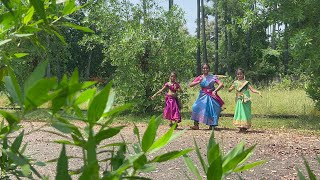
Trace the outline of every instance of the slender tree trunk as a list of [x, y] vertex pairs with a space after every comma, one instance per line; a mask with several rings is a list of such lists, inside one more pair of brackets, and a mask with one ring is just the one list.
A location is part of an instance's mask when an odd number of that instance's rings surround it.
[[276, 25], [275, 22], [272, 26], [271, 42], [271, 48], [275, 50], [276, 48], [275, 35], [276, 37]]
[[170, 11], [173, 5], [173, 0], [169, 0], [169, 9]]
[[200, 75], [201, 73], [201, 63], [200, 48], [200, 0], [197, 0], [197, 41], [198, 39], [197, 48], [197, 58], [196, 56], [197, 60], [197, 75]]
[[85, 79], [89, 79], [90, 77], [90, 70], [92, 59], [92, 49], [89, 54], [87, 67], [86, 68]]
[[[144, 52], [140, 57], [140, 65], [142, 72], [144, 76], [144, 80], [147, 82], [149, 78], [149, 69], [150, 63], [149, 65], [149, 60], [151, 53], [151, 41], [149, 40], [145, 42]], [[144, 24], [145, 28], [148, 28], [149, 25], [147, 21], [146, 20], [147, 15], [148, 17], [147, 6], [147, 0], [143, 0], [143, 12]], [[145, 94], [145, 98], [148, 99], [151, 95], [152, 97], [152, 89], [150, 83], [145, 83], [144, 86]], [[154, 107], [153, 105], [149, 105], [145, 107], [145, 112], [152, 112]]]
[[230, 65], [231, 65], [229, 55], [230, 49], [229, 44], [230, 46], [229, 42], [230, 38], [229, 40], [229, 35], [227, 26], [230, 22], [229, 23], [228, 12], [227, 1], [225, 0], [222, 1], [223, 5], [224, 17], [224, 22], [223, 26], [224, 26], [223, 28], [225, 32], [224, 31], [225, 49], [224, 55], [225, 53], [224, 62], [228, 63], [227, 64], [228, 71], [230, 68], [231, 70]]
[[[48, 56], [48, 52], [46, 52], [45, 58], [43, 59], [48, 59], [48, 62], [46, 72], [46, 77], [51, 77], [51, 67], [50, 62]], [[47, 35], [46, 39], [47, 41], [47, 47], [51, 47], [50, 46], [50, 35]], [[49, 48], [46, 50], [49, 51], [47, 50], [51, 48]]]
[[215, 36], [214, 41], [215, 39], [215, 54], [214, 61], [215, 59], [214, 72], [216, 74], [218, 74], [219, 61], [218, 52], [218, 47], [219, 49], [218, 45], [219, 41], [218, 43], [218, 0], [215, 0], [215, 4], [214, 2], [215, 8], [215, 29], [214, 27], [215, 31], [214, 36]]
[[284, 55], [283, 53], [284, 57], [283, 57], [284, 59], [284, 73], [287, 74], [288, 74], [288, 70], [289, 58], [289, 44], [288, 29], [287, 25], [289, 24], [285, 23], [285, 27], [284, 40], [285, 41], [284, 44], [285, 48], [284, 46], [285, 50], [284, 48]]
[[202, 8], [201, 12], [202, 26], [202, 35], [203, 39], [202, 37], [203, 41], [203, 61], [206, 63], [208, 63], [207, 54], [206, 39], [205, 24], [205, 14], [204, 10], [205, 12], [204, 5], [204, 0], [201, 0], [201, 8], [202, 6], [201, 10]]

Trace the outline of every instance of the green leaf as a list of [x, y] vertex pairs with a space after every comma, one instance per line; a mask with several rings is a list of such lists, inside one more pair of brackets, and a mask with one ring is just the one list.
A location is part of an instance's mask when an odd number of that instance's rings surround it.
[[73, 126], [71, 124], [67, 124], [62, 122], [53, 122], [52, 127], [56, 128], [58, 130], [63, 133], [68, 134], [72, 133], [73, 131]]
[[49, 94], [57, 84], [57, 79], [55, 76], [54, 78], [44, 79], [39, 80], [38, 82], [31, 87], [29, 89], [26, 95], [26, 101], [25, 103], [26, 109], [29, 109], [33, 107], [35, 108], [53, 99], [57, 96], [58, 96], [58, 92]]
[[255, 147], [255, 146], [256, 145], [252, 146], [246, 150], [237, 155], [228, 162], [228, 163], [223, 166], [223, 172], [226, 173], [235, 168], [245, 159], [248, 157]]
[[96, 95], [92, 101], [93, 102], [89, 105], [88, 112], [88, 119], [89, 123], [93, 124], [94, 123], [98, 121], [101, 117], [106, 106], [111, 89], [112, 85], [111, 81], [110, 83], [108, 83], [106, 87], [97, 95]]
[[307, 160], [303, 157], [304, 163], [307, 170], [308, 174], [310, 180], [316, 180], [316, 176], [315, 175], [311, 169]]
[[208, 150], [207, 155], [208, 164], [210, 164], [217, 158], [222, 158], [221, 155], [219, 147], [219, 145], [217, 144], [213, 146]]
[[56, 140], [53, 142], [59, 143], [57, 144], [70, 145], [74, 145], [74, 143], [66, 140]]
[[134, 122], [134, 127], [133, 132], [137, 137], [138, 141], [141, 147], [141, 145], [140, 136], [138, 127], [137, 127], [135, 123]]
[[27, 79], [24, 84], [24, 94], [27, 94], [30, 88], [32, 87], [39, 81], [44, 77], [48, 62], [49, 61], [44, 61], [40, 63]]
[[22, 154], [24, 154], [25, 151], [28, 144], [29, 143], [25, 143], [21, 149], [20, 152]]
[[153, 164], [146, 164], [138, 170], [141, 172], [147, 172], [145, 173], [149, 172], [154, 171], [156, 170], [156, 166]]
[[15, 153], [17, 153], [19, 151], [22, 141], [24, 134], [24, 130], [16, 137], [11, 146], [11, 151]]
[[94, 33], [94, 31], [87, 27], [80, 26], [69, 22], [66, 22], [62, 24], [63, 26], [68, 27], [79, 30], [85, 32]]
[[0, 46], [1, 46], [13, 40], [11, 39], [8, 39], [0, 41]]
[[185, 155], [183, 155], [184, 160], [188, 168], [192, 173], [192, 174], [196, 176], [197, 180], [202, 180], [202, 178], [197, 167], [194, 165], [194, 163], [189, 156]]
[[80, 118], [84, 119], [84, 116], [82, 110], [78, 107], [80, 106], [74, 105], [73, 108], [76, 114], [76, 116], [78, 116]]
[[[82, 135], [80, 131], [77, 126], [74, 125], [68, 122], [69, 121], [62, 118], [58, 118], [60, 122], [56, 121], [51, 125], [60, 131], [64, 133], [72, 133], [71, 135], [74, 140], [74, 136], [78, 136], [76, 137], [78, 141], [82, 141], [83, 139]], [[62, 137], [68, 138], [69, 137], [65, 137], [65, 135], [48, 131], [49, 132], [58, 135]]]
[[237, 155], [242, 152], [243, 152], [244, 148], [244, 142], [241, 142], [235, 146], [232, 150], [228, 152], [228, 154], [224, 156], [223, 161], [223, 166], [225, 165], [232, 159]]
[[205, 173], [207, 173], [207, 171], [208, 167], [203, 159], [202, 155], [201, 154], [198, 146], [195, 140], [195, 138], [192, 139], [194, 139], [195, 149], [197, 155], [199, 160], [200, 160], [201, 165]]
[[9, 70], [9, 76], [6, 76], [4, 79], [5, 86], [7, 91], [10, 95], [14, 102], [16, 103], [21, 107], [23, 107], [23, 102], [22, 104], [23, 100], [21, 92], [21, 89], [19, 85], [15, 75], [12, 71], [13, 70]]
[[31, 171], [30, 165], [29, 164], [25, 164], [20, 166], [22, 171], [22, 173], [25, 177], [26, 176], [30, 175]]
[[13, 55], [17, 58], [21, 58], [25, 56], [29, 55], [29, 53], [16, 53]]
[[154, 117], [156, 116], [153, 116], [148, 124], [148, 126], [143, 136], [142, 141], [142, 150], [145, 152], [147, 152], [152, 145], [155, 139], [157, 130], [159, 126], [160, 122], [161, 121], [159, 117], [157, 118]]
[[148, 152], [152, 153], [155, 152], [163, 147], [168, 144], [171, 138], [175, 128], [175, 125], [173, 126], [162, 136], [156, 141], [155, 141], [149, 149]]
[[75, 69], [72, 74], [69, 81], [69, 85], [71, 85], [78, 84], [79, 80], [79, 73], [78, 69]]
[[92, 88], [94, 89], [88, 89], [84, 91], [79, 95], [74, 103], [76, 105], [82, 104], [83, 103], [87, 101], [92, 98], [93, 98], [93, 97], [96, 92], [96, 88]]
[[11, 126], [16, 123], [19, 123], [20, 121], [20, 119], [19, 119], [14, 115], [11, 113], [1, 110], [0, 109], [0, 114], [4, 117], [9, 124]]
[[261, 160], [263, 161], [258, 161], [251, 163], [249, 163], [245, 165], [238, 168], [234, 169], [234, 172], [240, 172], [245, 171], [249, 169], [251, 169], [266, 162], [265, 160]]
[[139, 144], [135, 143], [133, 144], [133, 148], [136, 154], [141, 153], [141, 150]]
[[218, 180], [222, 179], [223, 172], [222, 165], [222, 160], [221, 156], [218, 156], [218, 157], [214, 159], [210, 165], [209, 164], [208, 170], [206, 174], [207, 174], [207, 179], [214, 180]]
[[67, 45], [67, 43], [63, 35], [61, 35], [58, 31], [54, 29], [56, 27], [52, 26], [51, 25], [51, 29], [48, 30], [53, 33], [53, 35], [54, 33], [56, 37], [58, 37], [61, 42], [65, 45]]
[[109, 94], [108, 100], [106, 106], [104, 110], [104, 113], [109, 112], [113, 104], [115, 97], [115, 92], [111, 90]]
[[147, 162], [148, 161], [146, 155], [145, 154], [141, 154], [141, 156], [134, 161], [133, 164], [133, 165], [135, 169], [139, 169], [143, 167]]
[[31, 172], [30, 170], [30, 166], [27, 160], [22, 156], [20, 156], [20, 155], [10, 151], [2, 151], [8, 155], [9, 159], [11, 159], [14, 163], [22, 168], [24, 168], [23, 174], [24, 176], [28, 176]]
[[120, 131], [124, 126], [121, 126], [117, 127], [109, 128], [105, 130], [103, 130], [98, 132], [95, 137], [96, 141], [97, 145], [98, 144], [103, 140], [110, 138], [118, 134]]
[[98, 148], [112, 147], [117, 146], [124, 146], [127, 144], [123, 142], [119, 142], [117, 143], [113, 143], [105, 145], [104, 145]]
[[115, 173], [120, 174], [121, 174], [127, 169], [131, 167], [133, 162], [140, 157], [142, 153], [137, 155], [128, 157], [129, 161], [125, 161], [126, 157], [125, 155], [126, 153], [127, 147], [124, 145], [119, 147], [118, 151], [116, 151], [116, 155], [112, 156], [111, 161], [111, 165], [112, 169], [116, 170]]
[[39, 161], [37, 161], [34, 165], [43, 167], [46, 166], [46, 163]]
[[65, 5], [63, 11], [63, 15], [67, 15], [72, 14], [75, 10], [76, 12], [77, 8], [75, 4], [75, 0], [68, 0]]
[[25, 16], [23, 19], [23, 23], [26, 24], [28, 24], [32, 19], [34, 12], [34, 7], [32, 7], [34, 6], [30, 7]]
[[298, 173], [299, 180], [306, 180], [306, 178], [299, 169], [297, 169]]
[[71, 180], [71, 177], [68, 172], [68, 158], [66, 154], [65, 144], [64, 146], [63, 144], [57, 164], [57, 170], [56, 179], [58, 180], [62, 179]]
[[45, 23], [48, 24], [46, 16], [44, 4], [44, 0], [29, 0], [31, 4], [40, 16]]
[[111, 117], [112, 117], [119, 114], [120, 113], [131, 108], [132, 106], [133, 108], [132, 104], [128, 104], [130, 103], [126, 104], [125, 104], [117, 107], [107, 112], [103, 113], [102, 117], [100, 118]]
[[153, 162], [163, 162], [171, 160], [177, 158], [190, 152], [191, 151], [193, 150], [191, 149], [185, 149], [181, 151], [173, 151], [157, 156], [152, 160], [150, 161]]

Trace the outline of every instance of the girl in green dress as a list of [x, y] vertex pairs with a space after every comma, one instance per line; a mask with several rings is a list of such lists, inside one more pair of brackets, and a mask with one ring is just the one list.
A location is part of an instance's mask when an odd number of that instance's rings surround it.
[[234, 89], [236, 89], [236, 106], [234, 116], [233, 124], [241, 130], [238, 132], [246, 132], [251, 126], [251, 117], [252, 119], [251, 110], [251, 106], [250, 91], [259, 94], [261, 97], [261, 93], [255, 89], [251, 86], [250, 82], [246, 81], [244, 77], [244, 71], [242, 68], [238, 68], [236, 72], [237, 80], [235, 80], [231, 86], [228, 91], [230, 92]]

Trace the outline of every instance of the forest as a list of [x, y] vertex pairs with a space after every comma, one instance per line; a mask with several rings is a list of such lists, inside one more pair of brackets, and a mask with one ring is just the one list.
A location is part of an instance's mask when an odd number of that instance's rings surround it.
[[[60, 81], [64, 74], [71, 74], [76, 67], [79, 71], [80, 80], [97, 80], [103, 84], [113, 79], [119, 95], [119, 102], [132, 102], [134, 96], [134, 102], [140, 105], [139, 111], [147, 111], [155, 108], [154, 102], [147, 101], [149, 96], [166, 80], [171, 71], [176, 71], [180, 81], [186, 82], [196, 75], [201, 73], [200, 67], [202, 63], [208, 63], [212, 66], [213, 73], [226, 75], [233, 78], [238, 67], [246, 69], [246, 78], [251, 80], [256, 84], [267, 86], [273, 82], [280, 82], [284, 80], [289, 80], [288, 88], [304, 88], [315, 102], [319, 106], [319, 36], [319, 13], [316, 1], [254, 0], [237, 1], [233, 0], [209, 1], [198, 1], [198, 27], [195, 35], [190, 35], [186, 29], [184, 13], [179, 6], [170, 6], [170, 10], [158, 5], [157, 1], [143, 1], [139, 4], [133, 4], [127, 0], [120, 1], [116, 0], [108, 1], [102, 0], [90, 1], [80, 0], [73, 3], [80, 7], [76, 9], [63, 9], [64, 15], [54, 14], [54, 9], [50, 7], [46, 10], [46, 16], [52, 20], [47, 27], [42, 28], [41, 16], [34, 16], [35, 9], [28, 9], [28, 1], [15, 4], [2, 5], [2, 21], [1, 72], [5, 71], [5, 67], [12, 67], [16, 73], [19, 83], [24, 81], [40, 62], [47, 60], [48, 64], [46, 71], [46, 77], [56, 76]], [[13, 16], [7, 7], [17, 8], [18, 14]], [[132, 91], [129, 96], [125, 89]], [[59, 4], [54, 8], [61, 9]]]

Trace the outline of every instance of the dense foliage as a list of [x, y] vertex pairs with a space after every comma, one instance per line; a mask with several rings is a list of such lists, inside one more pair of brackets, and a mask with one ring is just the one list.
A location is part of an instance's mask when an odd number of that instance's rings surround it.
[[[50, 62], [46, 71], [48, 76], [56, 75], [60, 81], [64, 73], [71, 74], [74, 68], [78, 68], [81, 80], [97, 80], [104, 84], [111, 79], [116, 79], [114, 84], [121, 99], [117, 102], [136, 102], [140, 112], [154, 110], [157, 105], [161, 104], [159, 99], [149, 102], [148, 97], [162, 86], [167, 79], [170, 71], [177, 71], [179, 80], [183, 82], [189, 81], [196, 73], [196, 51], [197, 39], [186, 31], [183, 11], [177, 6], [172, 6], [170, 10], [158, 5], [158, 1], [154, 0], [150, 1], [142, 0], [136, 5], [127, 0], [96, 0], [60, 1], [56, 4], [45, 1], [30, 1], [36, 8], [31, 7], [28, 1], [2, 1], [1, 8], [1, 50], [2, 58], [0, 63], [1, 73], [5, 73], [5, 68], [8, 64], [15, 69], [20, 85], [42, 59], [46, 59]], [[206, 22], [205, 27], [205, 42], [200, 37], [201, 44], [206, 45], [208, 62], [213, 65], [217, 62], [217, 73], [233, 76], [236, 68], [243, 67], [246, 71], [246, 77], [257, 83], [269, 83], [276, 79], [281, 81], [284, 76], [294, 81], [307, 77], [306, 82], [307, 92], [315, 101], [319, 107], [319, 38], [319, 7], [316, 1], [256, 0], [246, 0], [242, 1], [232, 0], [212, 0], [205, 3]], [[82, 6], [81, 10], [74, 8], [76, 4]], [[203, 47], [200, 55], [205, 56]], [[65, 2], [69, 5], [63, 6], [61, 2]], [[130, 89], [131, 93], [127, 93], [125, 89]], [[216, 16], [218, 21], [213, 21]], [[44, 8], [40, 8], [42, 3]]]

